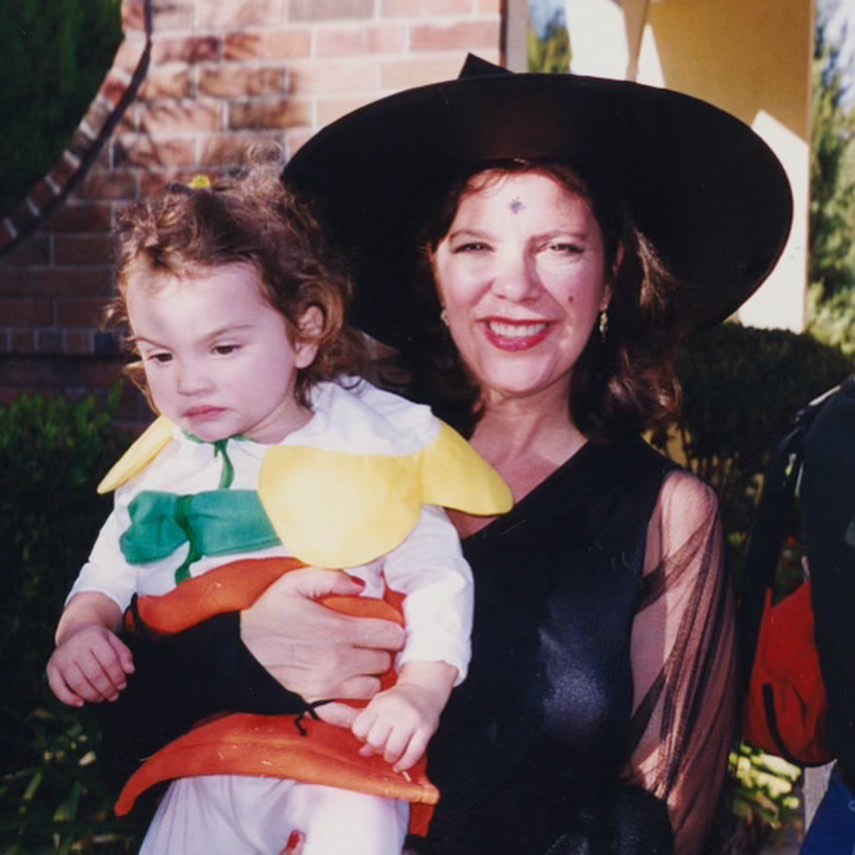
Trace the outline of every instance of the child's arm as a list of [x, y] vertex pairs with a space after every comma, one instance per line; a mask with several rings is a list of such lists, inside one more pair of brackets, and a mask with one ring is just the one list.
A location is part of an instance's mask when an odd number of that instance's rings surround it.
[[408, 662], [401, 670], [396, 685], [377, 695], [357, 717], [352, 726], [353, 734], [366, 743], [363, 753], [379, 753], [399, 771], [409, 769], [420, 759], [438, 726], [440, 716], [447, 702], [458, 673], [458, 669], [444, 662]]
[[80, 707], [86, 702], [97, 703], [107, 700], [115, 700], [126, 685], [126, 676], [134, 671], [132, 653], [116, 634], [121, 625], [122, 615], [119, 606], [105, 594], [90, 591], [75, 595], [69, 602], [60, 619], [56, 633], [56, 648], [47, 665], [47, 675], [50, 688], [59, 700], [71, 706]]
[[351, 728], [354, 735], [366, 742], [364, 754], [379, 753], [398, 770], [408, 770], [422, 755], [437, 726], [452, 689], [465, 676], [470, 654], [469, 638], [472, 621], [472, 580], [470, 568], [463, 557], [457, 532], [442, 509], [425, 506], [418, 525], [400, 545], [385, 557], [383, 571], [385, 582], [390, 589], [404, 595], [403, 608], [406, 626], [406, 641], [398, 660], [399, 676], [395, 686], [377, 695], [357, 717]]

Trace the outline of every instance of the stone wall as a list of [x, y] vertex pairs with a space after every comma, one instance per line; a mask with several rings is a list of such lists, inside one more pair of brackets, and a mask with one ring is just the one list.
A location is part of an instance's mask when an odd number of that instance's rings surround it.
[[[501, 58], [503, 0], [197, 0], [122, 0], [124, 40], [98, 94], [59, 161], [16, 209], [0, 223], [0, 403], [11, 400], [23, 391], [52, 392], [77, 397], [113, 386], [120, 367], [112, 340], [98, 332], [100, 310], [112, 287], [110, 229], [117, 210], [168, 182], [227, 168], [237, 148], [257, 140], [276, 140], [289, 155], [322, 126], [355, 107], [402, 88], [454, 77], [468, 50], [496, 62]], [[144, 404], [129, 394], [124, 414], [131, 420], [145, 417]]]

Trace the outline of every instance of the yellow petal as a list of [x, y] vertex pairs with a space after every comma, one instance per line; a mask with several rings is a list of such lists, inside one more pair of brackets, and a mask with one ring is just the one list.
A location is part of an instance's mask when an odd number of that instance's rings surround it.
[[173, 425], [169, 420], [161, 416], [133, 443], [102, 480], [97, 489], [98, 493], [105, 494], [113, 491], [144, 470], [172, 440]]
[[354, 454], [301, 447], [280, 446], [269, 450], [262, 464], [258, 494], [273, 526], [286, 548], [303, 562], [324, 567], [348, 567], [370, 562], [397, 547], [417, 525], [424, 504], [437, 505], [479, 515], [499, 515], [512, 507], [511, 492], [499, 475], [452, 429], [444, 425], [435, 439], [423, 452], [398, 456]]

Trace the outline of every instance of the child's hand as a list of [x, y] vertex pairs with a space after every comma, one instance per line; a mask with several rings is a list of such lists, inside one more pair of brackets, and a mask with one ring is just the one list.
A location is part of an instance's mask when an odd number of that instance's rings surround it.
[[47, 675], [50, 688], [60, 701], [73, 707], [82, 707], [85, 702], [96, 703], [115, 700], [126, 685], [126, 677], [134, 671], [133, 658], [130, 649], [110, 630], [95, 623], [81, 628], [64, 638], [52, 655], [47, 666]]
[[396, 771], [404, 771], [412, 767], [424, 754], [428, 743], [438, 726], [440, 715], [446, 703], [457, 672], [453, 667], [441, 662], [418, 662], [405, 665], [396, 685], [377, 695], [357, 717], [352, 726], [353, 734], [365, 742], [362, 753], [367, 756], [373, 753], [381, 753], [386, 761], [393, 764]]

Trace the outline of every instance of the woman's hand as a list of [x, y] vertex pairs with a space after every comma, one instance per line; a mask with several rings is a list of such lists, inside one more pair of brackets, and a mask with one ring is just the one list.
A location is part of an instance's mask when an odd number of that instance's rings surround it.
[[[357, 618], [337, 613], [312, 600], [327, 595], [358, 596], [363, 588], [363, 582], [338, 571], [307, 568], [287, 573], [270, 587], [253, 605], [241, 612], [241, 638], [253, 656], [281, 685], [310, 702], [332, 698], [358, 700], [372, 698], [380, 688], [379, 676], [391, 667], [393, 654], [403, 646], [405, 632], [394, 623], [377, 619]], [[344, 704], [330, 703], [317, 708], [317, 714], [327, 722], [349, 728], [358, 711]]]

